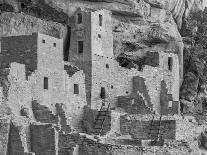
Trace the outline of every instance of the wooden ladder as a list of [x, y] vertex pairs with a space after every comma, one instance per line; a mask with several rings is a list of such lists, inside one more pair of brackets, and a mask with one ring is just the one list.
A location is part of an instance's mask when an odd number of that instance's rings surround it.
[[155, 113], [154, 111], [152, 122], [151, 120], [150, 127], [149, 131], [150, 129], [149, 133], [151, 141], [151, 145], [156, 145], [160, 140], [161, 129], [161, 125], [162, 115], [160, 115], [159, 122], [159, 124], [156, 124], [155, 121]]
[[110, 103], [108, 103], [108, 105], [106, 109], [104, 108], [105, 106], [105, 100], [102, 100], [102, 104], [101, 108], [98, 112], [97, 116], [94, 123], [93, 134], [100, 135], [102, 133], [103, 129], [104, 122], [106, 119], [107, 115], [109, 111], [110, 105]]

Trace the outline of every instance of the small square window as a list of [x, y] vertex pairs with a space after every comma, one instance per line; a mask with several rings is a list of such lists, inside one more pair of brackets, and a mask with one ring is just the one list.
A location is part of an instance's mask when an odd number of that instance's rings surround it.
[[78, 84], [74, 84], [74, 94], [79, 94], [79, 85]]
[[109, 64], [106, 64], [106, 68], [108, 69], [109, 68]]
[[45, 40], [42, 40], [42, 43], [45, 43]]
[[78, 53], [81, 53], [79, 54], [83, 53], [83, 44], [84, 46], [83, 41], [78, 41]]
[[56, 47], [56, 43], [53, 43], [53, 46]]
[[82, 15], [83, 14], [79, 13], [77, 15], [77, 24], [81, 24], [82, 22]]
[[101, 34], [98, 34], [98, 38], [101, 38]]
[[44, 77], [44, 89], [48, 89], [48, 78], [46, 77]]

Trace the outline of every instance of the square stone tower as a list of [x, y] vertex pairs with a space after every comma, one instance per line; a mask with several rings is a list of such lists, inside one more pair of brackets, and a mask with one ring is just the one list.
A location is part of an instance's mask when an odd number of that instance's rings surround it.
[[[96, 90], [92, 89], [94, 84], [94, 79], [100, 79], [99, 84], [103, 82], [100, 81], [104, 81], [104, 74], [106, 77], [106, 72], [102, 70], [110, 67], [108, 63], [104, 63], [101, 68], [100, 63], [103, 63], [106, 59], [113, 63], [113, 39], [111, 19], [111, 12], [107, 10], [99, 10], [85, 9], [79, 8], [70, 19], [71, 27], [71, 34], [69, 56], [69, 61], [84, 71], [86, 80], [86, 93], [87, 101], [88, 105], [91, 105], [92, 99], [92, 95]], [[106, 80], [105, 84], [110, 85], [110, 81]], [[101, 58], [102, 59], [97, 59], [97, 56]], [[100, 91], [104, 89], [100, 87]], [[102, 72], [100, 74], [97, 72]], [[110, 70], [114, 68], [112, 67]], [[93, 73], [97, 73], [96, 75]]]

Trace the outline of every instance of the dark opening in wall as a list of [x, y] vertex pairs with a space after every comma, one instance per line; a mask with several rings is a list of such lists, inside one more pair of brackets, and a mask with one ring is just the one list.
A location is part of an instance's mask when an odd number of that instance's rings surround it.
[[78, 41], [78, 53], [81, 53], [79, 54], [83, 53], [83, 41]]
[[101, 34], [98, 34], [98, 38], [101, 38]]
[[99, 15], [99, 26], [102, 26], [102, 23], [103, 17], [100, 13]]
[[21, 4], [21, 8], [23, 9], [27, 7], [26, 4], [22, 3]]
[[74, 84], [74, 94], [79, 94], [79, 85], [78, 84]]
[[106, 68], [108, 69], [109, 68], [109, 64], [106, 64]]
[[168, 57], [168, 70], [172, 71], [173, 61], [172, 57]]
[[83, 14], [79, 13], [77, 15], [77, 24], [81, 24], [82, 22], [82, 15]]
[[45, 43], [45, 40], [43, 38], [42, 43]]
[[44, 89], [48, 89], [48, 77], [44, 77]]
[[65, 39], [64, 48], [64, 54], [63, 52], [64, 56], [64, 61], [68, 61], [69, 59], [69, 53], [70, 47], [71, 33], [71, 27], [69, 26], [67, 26], [67, 34]]
[[103, 87], [101, 87], [101, 94], [100, 95], [101, 99], [105, 99], [106, 95], [105, 94], [105, 88]]
[[53, 46], [56, 47], [56, 43], [53, 43]]
[[143, 71], [143, 66], [142, 65], [138, 65], [138, 71]]

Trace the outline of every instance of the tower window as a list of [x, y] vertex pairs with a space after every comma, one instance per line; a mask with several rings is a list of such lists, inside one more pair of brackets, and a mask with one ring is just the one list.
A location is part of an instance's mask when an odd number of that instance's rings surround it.
[[82, 22], [82, 15], [83, 14], [79, 13], [77, 15], [77, 24], [81, 24]]
[[45, 43], [45, 40], [43, 38], [42, 43]]
[[79, 94], [79, 85], [78, 84], [74, 84], [74, 94]]
[[44, 77], [44, 89], [48, 89], [48, 77]]
[[83, 53], [83, 41], [78, 41], [78, 53]]
[[101, 34], [98, 34], [98, 38], [101, 38]]
[[99, 26], [102, 26], [102, 23], [103, 17], [100, 13], [99, 15]]
[[101, 87], [101, 94], [100, 95], [101, 99], [105, 99], [105, 95], [106, 97], [105, 92], [105, 88], [103, 87]]
[[56, 47], [56, 43], [53, 43], [53, 46]]
[[168, 57], [168, 70], [172, 71], [173, 61], [172, 57]]
[[109, 68], [109, 64], [106, 64], [106, 68], [108, 69]]

